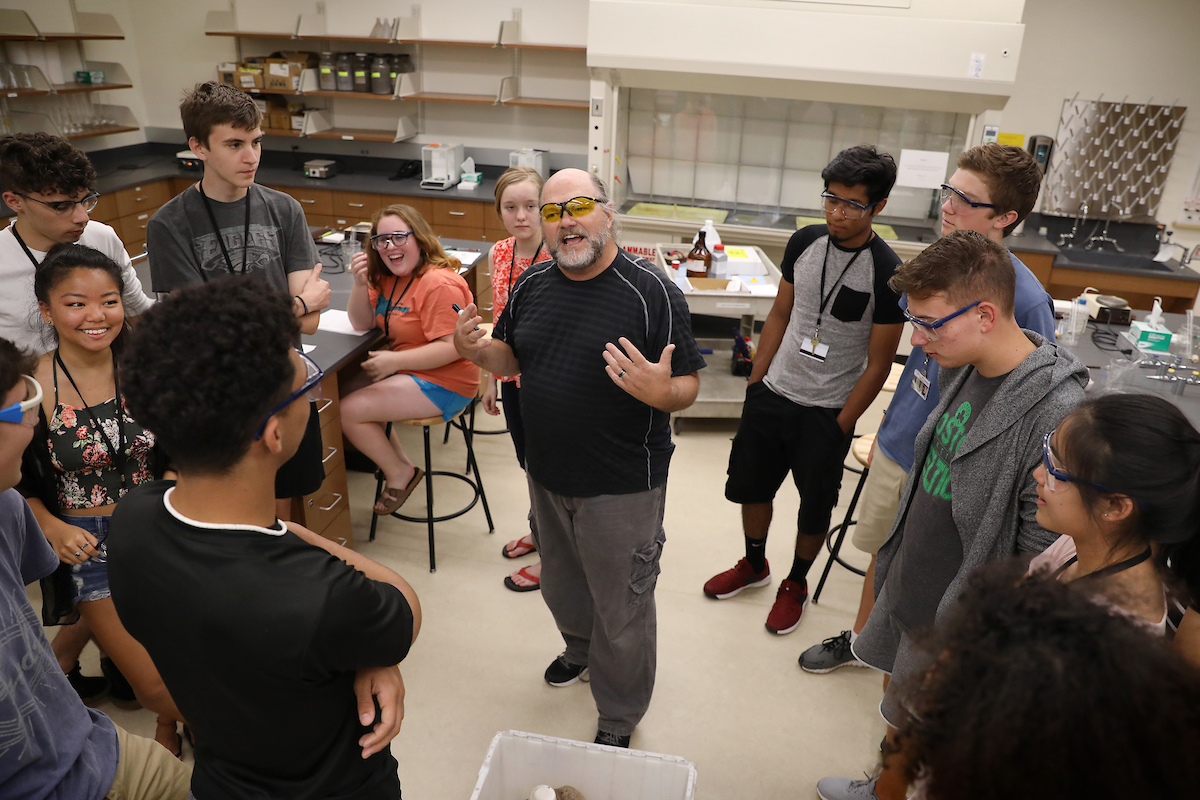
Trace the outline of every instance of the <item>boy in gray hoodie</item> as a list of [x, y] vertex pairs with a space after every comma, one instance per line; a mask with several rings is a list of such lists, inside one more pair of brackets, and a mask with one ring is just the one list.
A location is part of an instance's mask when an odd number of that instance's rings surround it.
[[[1089, 372], [1071, 353], [1018, 326], [1013, 316], [1015, 278], [1009, 255], [1002, 246], [973, 231], [956, 231], [938, 241], [896, 271], [890, 286], [908, 297], [907, 319], [913, 324], [912, 342], [938, 363], [941, 400], [916, 439], [914, 468], [907, 481], [894, 527], [878, 555], [875, 577], [876, 605], [851, 650], [858, 659], [901, 680], [889, 683], [880, 707], [893, 738], [899, 700], [894, 690], [923, 666], [911, 650], [910, 633], [941, 618], [959, 596], [971, 571], [982, 564], [1044, 549], [1056, 538], [1035, 522], [1037, 500], [1032, 472], [1042, 460], [1042, 440], [1083, 397]], [[865, 782], [829, 777], [817, 783], [822, 800], [889, 800], [906, 796], [901, 753], [887, 754], [881, 774]]]

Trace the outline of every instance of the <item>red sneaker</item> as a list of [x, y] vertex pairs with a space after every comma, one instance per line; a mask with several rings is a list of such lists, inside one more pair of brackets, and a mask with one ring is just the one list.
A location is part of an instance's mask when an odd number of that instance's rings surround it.
[[769, 561], [760, 574], [754, 572], [747, 559], [743, 557], [739, 560], [734, 568], [721, 573], [708, 580], [702, 589], [708, 597], [715, 599], [725, 599], [735, 596], [744, 589], [764, 586], [770, 583]]
[[807, 582], [799, 583], [786, 579], [781, 584], [775, 601], [765, 623], [766, 628], [773, 633], [781, 635], [792, 632], [799, 625], [804, 605], [808, 598]]

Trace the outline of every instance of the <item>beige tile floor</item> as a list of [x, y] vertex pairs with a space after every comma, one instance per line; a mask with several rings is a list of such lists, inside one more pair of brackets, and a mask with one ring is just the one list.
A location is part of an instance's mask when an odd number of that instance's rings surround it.
[[[707, 599], [700, 589], [709, 576], [732, 565], [743, 553], [738, 507], [723, 500], [724, 472], [736, 421], [684, 421], [671, 469], [665, 527], [668, 539], [657, 589], [659, 636], [658, 680], [651, 707], [632, 739], [635, 748], [681, 756], [697, 765], [699, 800], [750, 798], [816, 798], [814, 782], [827, 775], [857, 776], [873, 767], [884, 726], [877, 712], [881, 679], [866, 669], [845, 669], [823, 676], [801, 672], [796, 659], [804, 648], [851, 626], [862, 580], [835, 565], [819, 605], [809, 605], [799, 628], [789, 636], [773, 636], [762, 626], [780, 580], [790, 566], [798, 498], [789, 480], [780, 492], [767, 556], [775, 563], [775, 584], [720, 602]], [[438, 571], [430, 574], [424, 526], [390, 519], [383, 521], [377, 541], [367, 542], [373, 479], [362, 472], [349, 474], [357, 549], [406, 576], [420, 596], [424, 611], [424, 629], [402, 668], [407, 690], [405, 726], [393, 744], [407, 800], [468, 799], [491, 739], [499, 731], [514, 729], [591, 742], [595, 731], [595, 707], [585, 684], [555, 690], [543, 682], [542, 671], [563, 646], [539, 593], [516, 594], [503, 587], [503, 576], [537, 556], [508, 562], [499, 555], [504, 543], [526, 531], [527, 493], [507, 435], [478, 437], [477, 452], [497, 530], [489, 536], [481, 508], [437, 527]], [[124, 712], [104, 702], [99, 707], [132, 731], [152, 736], [155, 718], [148, 711]], [[461, 469], [464, 451], [459, 437], [443, 447], [438, 436], [433, 450], [436, 468]], [[858, 431], [874, 431], [890, 395], [883, 393], [859, 424]], [[834, 519], [840, 521], [857, 477], [847, 474]], [[416, 458], [420, 453], [420, 430], [404, 429], [405, 445]], [[444, 478], [435, 487], [450, 503], [460, 490]], [[83, 660], [85, 674], [97, 673], [95, 650], [89, 647]], [[847, 544], [848, 560], [865, 567], [868, 558]], [[479, 428], [502, 428], [498, 420], [485, 418]], [[810, 588], [814, 588], [824, 559], [814, 566]], [[410, 501], [417, 510], [424, 505], [422, 492]]]

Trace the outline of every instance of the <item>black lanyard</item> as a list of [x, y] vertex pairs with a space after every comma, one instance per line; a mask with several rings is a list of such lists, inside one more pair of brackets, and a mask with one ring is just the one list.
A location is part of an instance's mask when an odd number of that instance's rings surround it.
[[[1079, 577], [1077, 580], [1099, 580], [1136, 566], [1150, 558], [1152, 554], [1151, 548], [1147, 548], [1142, 553], [1124, 560]], [[1078, 560], [1078, 556], [1073, 556], [1055, 572], [1055, 578]]]
[[824, 310], [837, 287], [860, 254], [866, 249], [866, 245], [856, 251], [833, 284], [828, 293], [825, 293], [827, 264], [831, 244], [831, 240], [827, 238], [827, 244], [823, 261], [819, 294], [822, 299], [818, 312], [815, 331], [813, 338], [814, 343], [819, 342], [820, 329]]
[[[514, 239], [513, 249], [510, 264], [510, 269], [508, 277], [506, 293], [506, 305], [507, 303], [507, 296], [511, 294], [511, 290], [514, 278], [513, 277], [515, 266], [517, 245]], [[538, 248], [535, 253], [530, 262], [530, 266], [537, 262], [537, 257], [540, 253], [544, 243], [540, 242]]]
[[388, 303], [384, 315], [384, 325], [385, 337], [390, 338], [390, 315], [392, 310], [403, 298], [416, 279], [416, 275], [410, 275], [409, 280], [399, 297], [393, 301], [392, 297], [398, 284], [398, 278], [396, 279], [388, 298]]
[[17, 241], [28, 257], [35, 268], [39, 267], [39, 263], [18, 232], [15, 223], [10, 226], [13, 234]]
[[[201, 182], [196, 183], [207, 213], [226, 263], [227, 269], [230, 275], [238, 274], [234, 267], [209, 200], [204, 192]], [[243, 254], [241, 274], [246, 274], [248, 262], [248, 245], [250, 221], [250, 193], [249, 188], [245, 198], [245, 216], [243, 240]], [[207, 282], [208, 278], [201, 265], [200, 274], [203, 281]]]
[[124, 415], [122, 399], [119, 387], [119, 370], [117, 365], [115, 352], [113, 356], [113, 371], [115, 398], [115, 418], [118, 430], [118, 447], [114, 448], [113, 443], [98, 420], [76, 384], [56, 349], [54, 357], [56, 365], [61, 369], [68, 379], [84, 406], [84, 410], [107, 446], [120, 473], [123, 490], [126, 483], [125, 467], [126, 467]]

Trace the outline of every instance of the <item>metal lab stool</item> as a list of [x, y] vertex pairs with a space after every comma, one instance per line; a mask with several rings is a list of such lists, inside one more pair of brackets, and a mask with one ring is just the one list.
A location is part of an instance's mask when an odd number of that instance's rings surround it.
[[832, 567], [835, 562], [857, 575], [865, 577], [866, 573], [843, 560], [839, 554], [849, 526], [856, 524], [853, 515], [869, 472], [868, 459], [876, 434], [872, 433], [855, 438], [850, 452], [862, 467], [861, 471], [846, 466], [848, 470], [860, 472], [860, 477], [844, 518], [842, 522], [830, 529], [825, 539], [826, 547], [830, 554], [822, 573], [821, 577], [813, 596], [813, 603], [817, 603]]
[[[441, 416], [399, 421], [395, 424], [423, 428], [424, 462], [427, 509], [425, 516], [411, 516], [400, 513], [399, 508], [390, 515], [405, 521], [426, 523], [428, 532], [430, 571], [436, 572], [434, 524], [463, 516], [481, 501], [487, 521], [489, 534], [494, 532], [494, 526], [473, 448], [474, 412], [476, 406], [472, 403], [450, 420], [443, 420]], [[467, 467], [474, 477], [432, 468], [430, 428], [456, 419], [460, 421], [467, 452]], [[442, 476], [457, 479], [470, 486], [474, 495], [464, 507], [446, 514], [434, 515], [433, 476]], [[369, 540], [374, 541], [379, 515], [373, 512]], [[377, 479], [375, 498], [376, 503], [382, 491], [384, 480], [381, 474]], [[461, 425], [461, 418], [469, 413], [470, 419], [469, 425]], [[384, 435], [390, 437], [393, 423], [388, 423]]]

